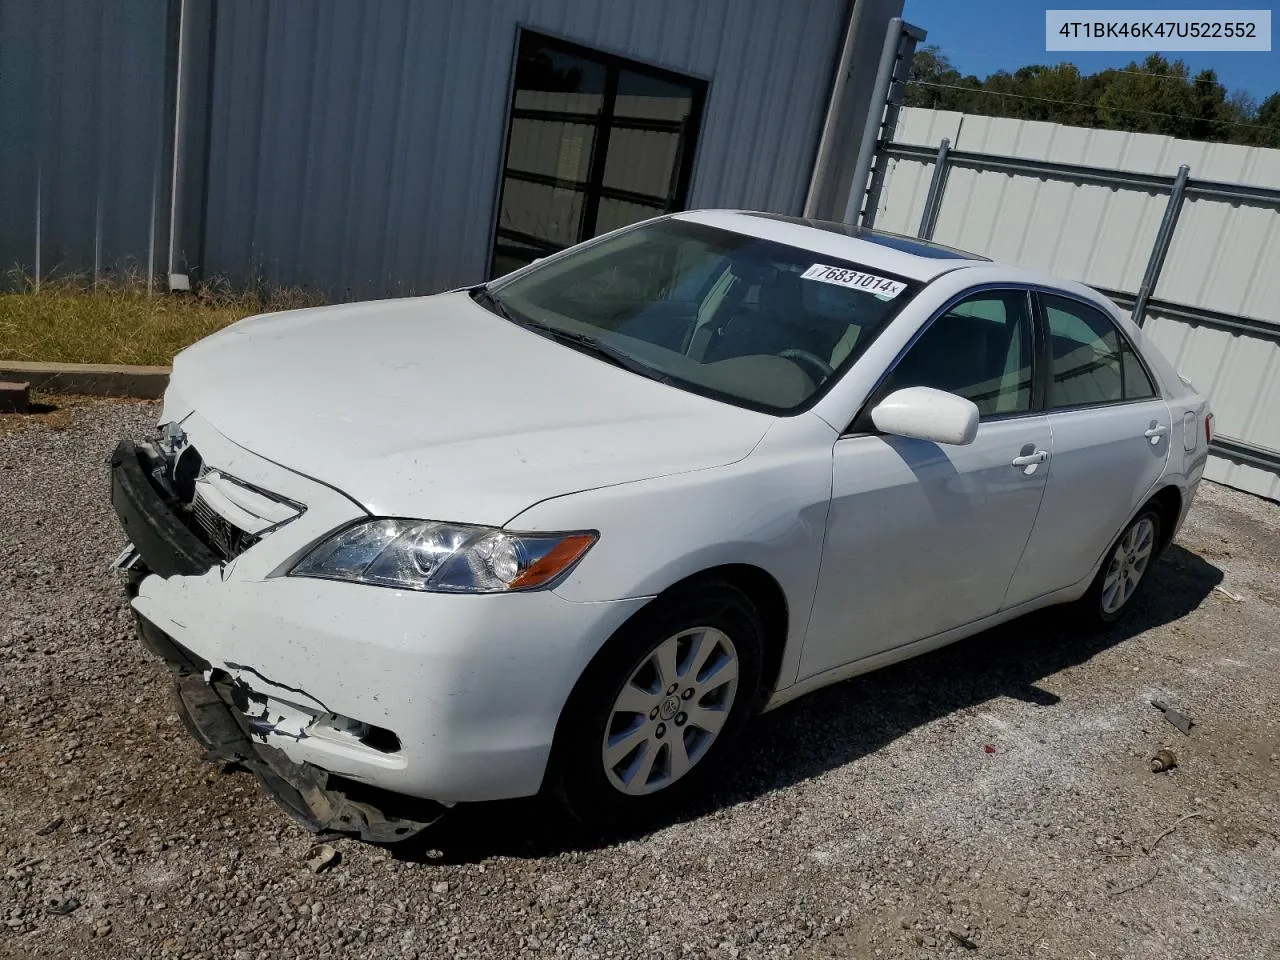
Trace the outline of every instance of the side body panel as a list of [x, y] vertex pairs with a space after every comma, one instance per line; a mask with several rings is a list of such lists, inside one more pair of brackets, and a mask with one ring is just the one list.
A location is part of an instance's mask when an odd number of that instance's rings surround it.
[[818, 590], [801, 664], [802, 678], [989, 616], [999, 610], [1034, 523], [1045, 487], [1045, 472], [1040, 464], [1019, 468], [1011, 462], [1021, 454], [1050, 447], [1047, 417], [1030, 416], [982, 423], [972, 444], [955, 446], [889, 436], [852, 436], [836, 443], [832, 504]]
[[1173, 366], [1155, 346], [1143, 329], [1126, 330], [1143, 356], [1150, 370], [1160, 380], [1170, 411], [1172, 428], [1169, 459], [1160, 485], [1175, 485], [1181, 493], [1182, 509], [1171, 535], [1176, 535], [1189, 510], [1208, 462], [1208, 439], [1205, 420], [1213, 414], [1208, 400], [1196, 390], [1193, 384], [1179, 375]]
[[[1102, 555], [1139, 506], [1152, 494], [1169, 458], [1170, 408], [1161, 398], [1149, 401], [1051, 413], [1048, 417], [1054, 445], [1042, 508], [1022, 561], [1010, 587], [1007, 604], [1011, 606], [1074, 583], [1090, 575]], [[1165, 430], [1150, 437], [1145, 434], [1154, 428]]]
[[909, 644], [890, 649], [842, 665], [804, 679], [787, 688], [778, 689], [763, 708], [767, 711], [775, 709], [808, 693], [878, 669], [922, 655], [1042, 608], [1077, 599], [1082, 590], [1074, 587], [1042, 596], [1019, 606], [1007, 608], [986, 618], [945, 631]]

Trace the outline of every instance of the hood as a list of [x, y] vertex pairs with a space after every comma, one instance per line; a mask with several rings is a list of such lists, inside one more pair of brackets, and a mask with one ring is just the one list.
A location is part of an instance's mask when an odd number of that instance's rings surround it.
[[723, 465], [746, 457], [774, 419], [652, 381], [528, 331], [476, 305], [465, 292], [421, 298], [378, 301], [265, 315], [246, 319], [184, 350], [174, 361], [173, 386], [184, 405], [196, 410], [228, 439], [262, 457], [341, 490], [373, 514], [500, 525], [540, 500], [583, 490]]

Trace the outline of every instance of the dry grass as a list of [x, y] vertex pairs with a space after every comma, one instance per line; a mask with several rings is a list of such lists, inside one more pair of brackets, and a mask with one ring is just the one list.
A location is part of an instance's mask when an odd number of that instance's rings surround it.
[[193, 293], [148, 292], [145, 282], [134, 275], [94, 284], [79, 277], [42, 282], [37, 290], [34, 284], [19, 277], [17, 292], [0, 293], [0, 360], [167, 365], [179, 350], [243, 317], [270, 311], [317, 305], [324, 300], [299, 289], [235, 292], [224, 284], [206, 284]]

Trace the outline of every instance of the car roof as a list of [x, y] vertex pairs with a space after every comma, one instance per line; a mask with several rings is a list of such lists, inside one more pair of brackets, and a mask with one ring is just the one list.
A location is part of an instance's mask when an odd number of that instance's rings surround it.
[[962, 270], [973, 271], [972, 280], [976, 283], [1008, 283], [1054, 291], [1089, 301], [1120, 321], [1132, 336], [1131, 321], [1108, 295], [1083, 283], [912, 237], [837, 222], [742, 210], [695, 210], [673, 214], [669, 216], [771, 241], [841, 259], [909, 279], [928, 283], [944, 275]]
[[988, 258], [924, 240], [837, 222], [742, 210], [697, 210], [673, 214], [676, 218], [756, 237], [854, 262], [867, 267], [878, 268], [907, 278], [926, 282], [959, 268], [992, 264]]
[[963, 260], [989, 260], [989, 258], [928, 240], [842, 222], [762, 212], [746, 212], [750, 216], [764, 218], [813, 228], [875, 243], [918, 256], [934, 259]]

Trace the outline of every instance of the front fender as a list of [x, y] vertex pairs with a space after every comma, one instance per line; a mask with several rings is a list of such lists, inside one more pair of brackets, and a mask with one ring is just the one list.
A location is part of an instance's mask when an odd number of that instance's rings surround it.
[[538, 503], [510, 521], [510, 528], [529, 531], [593, 528], [600, 531], [600, 541], [554, 592], [571, 601], [590, 602], [655, 596], [672, 585], [708, 569], [729, 564], [748, 564], [762, 569], [779, 583], [787, 600], [789, 623], [779, 683], [784, 686], [794, 681], [817, 581], [831, 495], [831, 451], [836, 434], [815, 416], [803, 428], [771, 433], [749, 457], [735, 464], [572, 494]]

